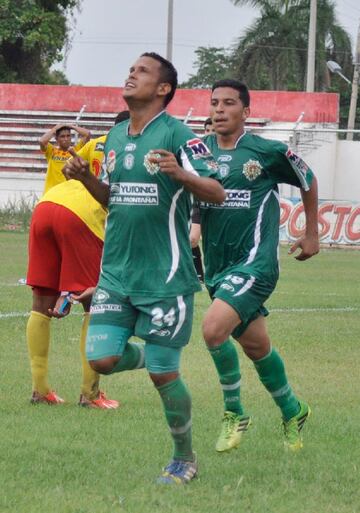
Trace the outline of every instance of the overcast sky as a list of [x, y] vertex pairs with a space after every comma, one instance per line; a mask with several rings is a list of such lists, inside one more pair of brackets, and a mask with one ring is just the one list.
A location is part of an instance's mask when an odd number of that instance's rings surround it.
[[[115, 86], [122, 86], [130, 66], [143, 51], [155, 51], [165, 56], [166, 50], [167, 12], [168, 0], [90, 0], [83, 0], [81, 12], [77, 14], [73, 42], [66, 61], [57, 67], [63, 70], [72, 84]], [[178, 71], [180, 82], [186, 80], [194, 71], [193, 64], [196, 58], [194, 51], [200, 46], [229, 47], [254, 20], [259, 13], [252, 7], [235, 7], [230, 0], [174, 0], [174, 32], [173, 61]], [[338, 20], [351, 36], [354, 48], [360, 16], [360, 0], [336, 0]]]

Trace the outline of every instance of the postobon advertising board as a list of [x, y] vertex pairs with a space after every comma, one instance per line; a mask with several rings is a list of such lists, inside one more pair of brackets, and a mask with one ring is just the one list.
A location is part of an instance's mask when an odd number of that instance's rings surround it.
[[[329, 200], [319, 200], [318, 218], [320, 243], [344, 245], [360, 245], [360, 202]], [[302, 202], [294, 198], [282, 198], [280, 203], [281, 207], [280, 226], [280, 241], [294, 241], [303, 235], [304, 231], [305, 221], [304, 208]]]

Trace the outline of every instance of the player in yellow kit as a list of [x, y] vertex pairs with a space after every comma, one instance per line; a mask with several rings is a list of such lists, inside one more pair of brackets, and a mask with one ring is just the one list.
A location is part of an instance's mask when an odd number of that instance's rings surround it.
[[[51, 317], [63, 317], [69, 313], [70, 305], [61, 313], [61, 307], [65, 299], [71, 292], [82, 302], [84, 313], [80, 341], [83, 375], [79, 405], [105, 409], [118, 408], [118, 402], [107, 399], [99, 389], [99, 374], [90, 368], [85, 356], [85, 342], [89, 318], [91, 295], [82, 293], [97, 284], [104, 236], [104, 226], [107, 212], [87, 191], [81, 183], [75, 180], [69, 180], [57, 185], [46, 192], [36, 207], [32, 218], [29, 243], [29, 262], [27, 282], [33, 289], [33, 306], [27, 325], [27, 337], [33, 384], [32, 403], [58, 404], [64, 402], [48, 385], [48, 354], [50, 342], [50, 333]], [[83, 158], [89, 161], [92, 172], [97, 175], [100, 167], [106, 135], [87, 142], [80, 152]], [[117, 123], [126, 118], [127, 114], [121, 113], [116, 119]]]
[[[58, 124], [44, 134], [39, 140], [40, 148], [45, 155], [48, 165], [45, 181], [44, 194], [52, 187], [66, 180], [62, 172], [62, 168], [64, 164], [70, 157], [68, 150], [71, 145], [71, 130], [77, 131], [81, 138], [74, 148], [79, 150], [90, 140], [90, 131], [76, 125], [70, 125]], [[54, 136], [58, 146], [54, 146], [50, 141]]]

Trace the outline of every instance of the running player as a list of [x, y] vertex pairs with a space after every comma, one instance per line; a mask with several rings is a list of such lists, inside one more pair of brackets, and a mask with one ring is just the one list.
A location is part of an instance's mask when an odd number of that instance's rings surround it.
[[[74, 298], [81, 301], [84, 311], [80, 340], [80, 350], [82, 362], [82, 383], [79, 405], [107, 409], [118, 407], [118, 402], [107, 399], [104, 393], [99, 390], [99, 375], [89, 366], [85, 353], [86, 334], [89, 322], [89, 314], [91, 294], [82, 292], [96, 285], [98, 280], [103, 243], [106, 211], [89, 193], [79, 181], [69, 180], [48, 189], [34, 210], [30, 231], [29, 246], [29, 264], [27, 282], [33, 289], [33, 302], [32, 309], [27, 325], [27, 341], [30, 359], [33, 387], [31, 403], [59, 404], [65, 402], [48, 385], [48, 354], [50, 342], [51, 316], [62, 317], [69, 313], [70, 304], [63, 313], [58, 313], [70, 292], [79, 292]], [[81, 157], [89, 162], [91, 172], [97, 177], [103, 155], [105, 135], [88, 142], [80, 151]], [[116, 117], [115, 124], [129, 118], [126, 111]]]
[[[92, 301], [90, 325], [87, 340], [87, 353], [91, 366], [99, 372], [105, 374], [146, 367], [162, 401], [166, 418], [174, 443], [174, 458], [164, 470], [158, 481], [165, 483], [186, 483], [196, 476], [197, 466], [191, 439], [191, 397], [179, 373], [180, 354], [191, 334], [194, 291], [201, 290], [193, 266], [188, 230], [191, 208], [191, 192], [205, 201], [220, 203], [226, 198], [222, 187], [216, 180], [217, 166], [205, 145], [184, 125], [168, 115], [164, 110], [173, 97], [177, 86], [177, 72], [171, 63], [155, 53], [145, 53], [132, 66], [123, 91], [123, 96], [130, 109], [130, 121], [110, 130], [105, 147], [104, 171], [101, 184], [89, 173], [87, 164], [75, 155], [63, 170], [68, 176], [81, 180], [102, 204], [109, 207], [100, 280]], [[145, 340], [144, 348], [128, 341], [133, 334]]]
[[[90, 138], [90, 131], [76, 125], [71, 125], [57, 124], [40, 138], [39, 142], [41, 151], [44, 153], [48, 164], [45, 180], [44, 193], [45, 193], [52, 187], [65, 181], [65, 178], [62, 172], [63, 165], [71, 156], [68, 151], [71, 145], [71, 131], [72, 129], [78, 133], [81, 137], [81, 138], [75, 147], [76, 151], [80, 150]], [[50, 141], [55, 136], [57, 147], [50, 143]]]
[[237, 350], [229, 339], [230, 335], [239, 342], [247, 356], [252, 360], [261, 381], [281, 410], [285, 436], [285, 446], [293, 452], [302, 448], [301, 430], [310, 413], [310, 406], [296, 397], [287, 379], [283, 361], [275, 348], [271, 346], [266, 327], [265, 317], [268, 313], [263, 305], [275, 288], [279, 274], [278, 261], [279, 221], [280, 214], [278, 184], [286, 183], [300, 188], [305, 211], [306, 225], [304, 236], [292, 246], [290, 253], [302, 249], [296, 258], [302, 262], [319, 252], [317, 216], [317, 181], [309, 167], [282, 142], [268, 140], [245, 132], [244, 125], [249, 113], [250, 98], [246, 85], [234, 80], [220, 80], [212, 88], [211, 113], [216, 135], [207, 136], [205, 140], [219, 165], [222, 182], [228, 195], [221, 207], [203, 201], [200, 206], [205, 268], [205, 282], [213, 301], [204, 318], [203, 327], [204, 338], [217, 370], [224, 397], [225, 412], [220, 436], [215, 449], [220, 452], [227, 451], [239, 445], [242, 433], [247, 430], [251, 419], [244, 410], [240, 400], [240, 371]]

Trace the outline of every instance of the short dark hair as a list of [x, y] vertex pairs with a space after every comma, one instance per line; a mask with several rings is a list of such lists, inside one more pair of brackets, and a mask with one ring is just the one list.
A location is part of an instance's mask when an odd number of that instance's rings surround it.
[[212, 88], [212, 93], [216, 89], [222, 87], [228, 87], [237, 90], [239, 93], [239, 97], [245, 107], [250, 107], [250, 96], [248, 88], [245, 84], [237, 80], [233, 79], [223, 79], [215, 82]]
[[211, 117], [209, 117], [205, 120], [204, 124], [204, 128], [206, 128], [206, 126], [214, 124], [213, 123]]
[[115, 118], [114, 123], [115, 125], [121, 122], [129, 119], [130, 115], [129, 111], [128, 110], [124, 110], [124, 111], [119, 112]]
[[159, 62], [161, 66], [160, 65], [161, 82], [169, 83], [171, 87], [171, 91], [165, 96], [164, 101], [164, 106], [166, 107], [174, 97], [178, 83], [177, 71], [171, 62], [166, 59], [160, 55], [154, 52], [146, 52], [141, 55], [141, 57], [149, 57]]
[[67, 130], [67, 131], [71, 132], [71, 128], [68, 126], [64, 125], [57, 129], [55, 133], [55, 137], [57, 138], [63, 130]]

